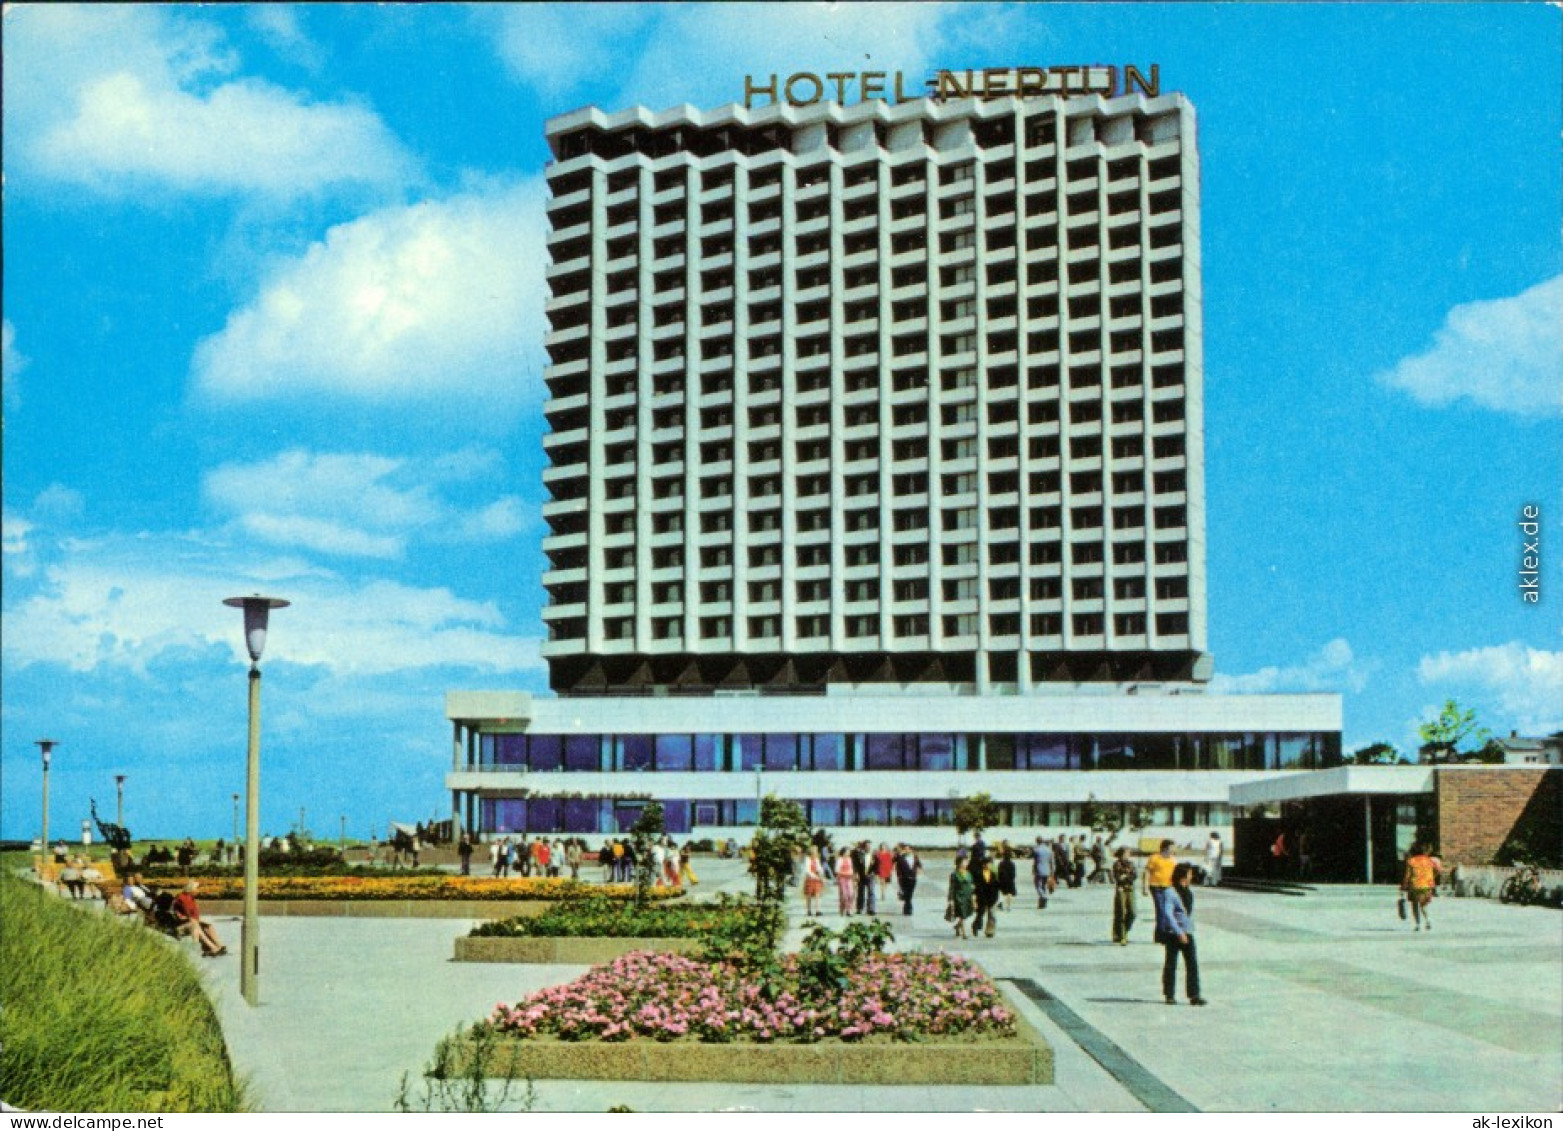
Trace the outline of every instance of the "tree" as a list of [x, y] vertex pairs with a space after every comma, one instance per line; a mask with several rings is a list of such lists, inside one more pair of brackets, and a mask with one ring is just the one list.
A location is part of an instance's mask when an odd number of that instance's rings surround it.
[[1106, 834], [1106, 844], [1111, 845], [1122, 830], [1127, 829], [1132, 832], [1142, 829], [1151, 823], [1152, 813], [1148, 806], [1136, 802], [1128, 805], [1106, 804], [1099, 803], [1094, 794], [1089, 794], [1081, 813], [1081, 821], [1096, 834]]
[[781, 799], [772, 794], [762, 798], [759, 817], [759, 827], [751, 845], [753, 873], [755, 877], [757, 902], [779, 904], [784, 900], [786, 886], [792, 876], [794, 855], [800, 852], [806, 852], [810, 844], [811, 829], [801, 807], [794, 801]]
[[984, 792], [965, 797], [958, 801], [954, 808], [954, 818], [958, 834], [963, 836], [968, 830], [979, 836], [984, 830], [997, 826], [1000, 819], [1000, 811], [988, 793]]
[[1392, 765], [1403, 761], [1397, 748], [1389, 742], [1379, 741], [1360, 748], [1352, 754], [1351, 760], [1354, 765]]
[[644, 906], [655, 878], [655, 867], [652, 850], [654, 843], [661, 839], [665, 831], [663, 806], [655, 800], [647, 802], [631, 829], [631, 840], [636, 858], [635, 883], [635, 903]]
[[1423, 760], [1429, 762], [1449, 761], [1457, 757], [1459, 743], [1469, 740], [1478, 746], [1485, 744], [1491, 733], [1477, 724], [1475, 708], [1462, 710], [1454, 699], [1446, 701], [1436, 720], [1422, 724], [1417, 730], [1424, 743], [1420, 752]]

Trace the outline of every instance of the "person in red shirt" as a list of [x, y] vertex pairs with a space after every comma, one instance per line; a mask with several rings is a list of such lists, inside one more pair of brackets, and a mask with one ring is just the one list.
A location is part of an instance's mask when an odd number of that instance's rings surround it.
[[895, 858], [887, 844], [881, 843], [874, 857], [874, 874], [878, 879], [880, 887], [880, 902], [885, 902], [888, 898], [888, 886], [895, 873]]
[[220, 941], [211, 925], [202, 920], [194, 893], [199, 885], [192, 880], [173, 901], [172, 912], [181, 934], [187, 934], [196, 940], [205, 957], [216, 957], [227, 953], [227, 949]]

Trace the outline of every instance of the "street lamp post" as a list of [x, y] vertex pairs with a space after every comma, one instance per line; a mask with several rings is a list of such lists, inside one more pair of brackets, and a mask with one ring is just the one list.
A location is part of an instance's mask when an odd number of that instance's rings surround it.
[[237, 852], [239, 840], [239, 800], [240, 796], [237, 792], [232, 795], [233, 807], [233, 833], [232, 842], [234, 847], [233, 850]]
[[288, 607], [289, 601], [257, 595], [224, 599], [224, 605], [243, 609], [247, 649], [250, 657], [248, 707], [248, 740], [246, 786], [246, 820], [243, 921], [241, 943], [241, 994], [250, 1006], [258, 1005], [259, 753], [260, 659], [264, 649], [270, 609]]
[[122, 829], [124, 826], [123, 803], [124, 783], [126, 779], [126, 774], [115, 774], [117, 796], [116, 817], [116, 822]]
[[49, 774], [52, 757], [52, 749], [59, 744], [59, 740], [41, 739], [34, 742], [41, 748], [42, 766], [42, 820], [41, 839], [42, 857], [46, 863], [50, 855], [49, 832]]
[[339, 851], [342, 858], [345, 862], [345, 840], [346, 818], [345, 814], [340, 816]]

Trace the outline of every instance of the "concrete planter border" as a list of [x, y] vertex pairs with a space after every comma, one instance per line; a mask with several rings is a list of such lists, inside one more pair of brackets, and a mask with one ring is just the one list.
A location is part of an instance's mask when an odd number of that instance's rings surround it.
[[1014, 1038], [986, 1039], [941, 1038], [920, 1043], [823, 1041], [816, 1044], [784, 1044], [629, 1041], [620, 1042], [501, 1039], [494, 1047], [491, 1076], [510, 1078], [729, 1083], [885, 1085], [975, 1085], [1020, 1086], [1051, 1085], [1054, 1081], [1053, 1051], [1042, 1036], [1016, 1010], [1018, 1035]]
[[[540, 916], [557, 902], [553, 900], [362, 900], [331, 899], [327, 900], [260, 900], [259, 907], [261, 916], [296, 917], [408, 918], [431, 919], [497, 919]], [[243, 899], [202, 899], [201, 904], [203, 914], [215, 916], [243, 915]]]
[[692, 953], [699, 948], [701, 939], [685, 937], [644, 938], [567, 936], [549, 937], [484, 937], [462, 936], [455, 940], [455, 962], [525, 963], [569, 965], [596, 965], [610, 962], [632, 951]]

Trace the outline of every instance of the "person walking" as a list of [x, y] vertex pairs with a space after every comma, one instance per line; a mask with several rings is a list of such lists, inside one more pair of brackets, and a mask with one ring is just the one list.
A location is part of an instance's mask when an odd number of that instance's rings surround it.
[[693, 854], [690, 842], [686, 841], [679, 849], [679, 867], [682, 880], [692, 886], [698, 885], [699, 880], [692, 866], [692, 858]]
[[1173, 840], [1163, 839], [1156, 854], [1147, 859], [1142, 876], [1142, 890], [1152, 901], [1153, 910], [1159, 908], [1161, 893], [1167, 890], [1171, 885], [1173, 873], [1178, 863], [1172, 852]]
[[922, 865], [915, 853], [908, 845], [902, 844], [898, 849], [895, 860], [895, 869], [898, 885], [898, 892], [903, 908], [903, 915], [910, 917], [913, 913], [913, 899]]
[[856, 883], [855, 911], [859, 914], [876, 915], [875, 883], [873, 873], [873, 857], [868, 841], [864, 840], [859, 842], [850, 855], [851, 862]]
[[1057, 882], [1069, 886], [1072, 870], [1071, 858], [1066, 837], [1059, 835], [1052, 844], [1052, 849], [1054, 856], [1056, 881], [1053, 890], [1056, 891]]
[[470, 875], [470, 867], [473, 848], [470, 838], [467, 834], [463, 832], [458, 844], [458, 853], [460, 864], [460, 874], [464, 876]]
[[1421, 931], [1425, 923], [1427, 931], [1432, 929], [1428, 911], [1441, 871], [1441, 867], [1436, 857], [1432, 856], [1423, 842], [1415, 842], [1406, 860], [1401, 889], [1410, 905], [1415, 931]]
[[1083, 834], [1072, 838], [1070, 850], [1071, 860], [1070, 888], [1080, 888], [1084, 881], [1087, 852]]
[[1220, 836], [1215, 830], [1209, 834], [1205, 849], [1205, 882], [1207, 886], [1219, 886], [1221, 882], [1224, 854], [1224, 847]]
[[1094, 840], [1090, 848], [1089, 854], [1091, 870], [1086, 882], [1095, 883], [1104, 883], [1109, 881], [1106, 847], [1102, 837], [1098, 835]]
[[1006, 912], [1012, 909], [1013, 902], [1017, 894], [1017, 882], [1016, 867], [1011, 849], [1007, 841], [1001, 841], [998, 850], [997, 880], [1002, 906]]
[[1162, 889], [1157, 906], [1157, 935], [1164, 948], [1164, 962], [1162, 976], [1163, 998], [1168, 1005], [1176, 1005], [1176, 977], [1179, 958], [1183, 960], [1185, 971], [1185, 987], [1190, 1006], [1205, 1006], [1207, 1002], [1201, 991], [1193, 924], [1194, 897], [1190, 884], [1193, 868], [1191, 864], [1181, 863], [1174, 868], [1171, 886]]
[[970, 871], [974, 890], [975, 914], [972, 924], [972, 937], [977, 937], [980, 933], [990, 938], [996, 933], [996, 914], [1001, 894], [996, 861], [989, 857]]
[[857, 889], [855, 878], [852, 853], [842, 849], [835, 862], [834, 870], [839, 899], [838, 913], [843, 916], [850, 916], [854, 914]]
[[1034, 887], [1036, 891], [1038, 909], [1045, 909], [1055, 886], [1054, 855], [1052, 848], [1045, 839], [1038, 836], [1032, 854]]
[[1110, 879], [1114, 886], [1114, 897], [1112, 931], [1113, 942], [1119, 945], [1128, 945], [1129, 935], [1136, 917], [1135, 892], [1138, 870], [1130, 857], [1130, 850], [1127, 846], [1118, 848], [1110, 873]]
[[948, 885], [945, 919], [953, 924], [955, 937], [968, 938], [965, 921], [972, 915], [975, 908], [975, 885], [965, 857], [958, 856]]
[[810, 846], [805, 860], [802, 893], [805, 904], [805, 914], [809, 917], [820, 917], [819, 901], [824, 889], [824, 873], [818, 847]]
[[579, 838], [570, 838], [565, 844], [565, 859], [570, 872], [570, 879], [578, 881], [583, 858], [584, 845]]
[[895, 858], [888, 845], [882, 842], [874, 857], [874, 872], [878, 881], [880, 902], [887, 902], [889, 884], [895, 873], [894, 862]]

